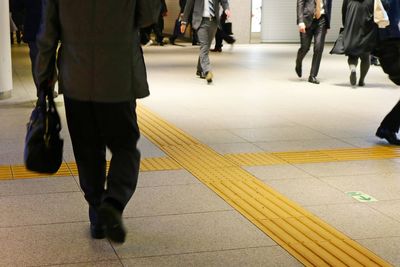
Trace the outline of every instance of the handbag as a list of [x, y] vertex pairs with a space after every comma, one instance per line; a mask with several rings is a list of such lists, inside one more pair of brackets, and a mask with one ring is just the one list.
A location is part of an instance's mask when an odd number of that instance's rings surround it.
[[380, 28], [385, 28], [390, 25], [390, 21], [389, 20], [388, 15], [382, 4], [381, 0], [375, 0], [374, 3], [374, 12], [373, 17], [374, 15], [374, 21], [378, 26]]
[[345, 50], [344, 45], [344, 36], [343, 31], [344, 33], [344, 27], [340, 28], [338, 37], [333, 46], [332, 51], [331, 49], [330, 54], [337, 54], [339, 55], [344, 54]]
[[38, 100], [34, 109], [31, 114], [29, 123], [27, 125], [27, 132], [25, 140], [24, 155], [24, 159], [25, 165], [28, 170], [36, 172], [53, 174], [57, 172], [61, 165], [63, 153], [63, 141], [60, 137], [61, 125], [60, 118], [55, 105], [53, 95], [53, 89], [40, 91]]

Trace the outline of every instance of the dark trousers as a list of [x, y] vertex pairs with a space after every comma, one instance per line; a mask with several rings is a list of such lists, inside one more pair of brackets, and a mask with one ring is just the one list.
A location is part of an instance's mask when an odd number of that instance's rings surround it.
[[[74, 154], [78, 169], [80, 185], [84, 193], [85, 198], [90, 206], [97, 207], [104, 201], [111, 203], [118, 209], [123, 210], [132, 196], [136, 188], [140, 163], [140, 153], [137, 147], [137, 143], [140, 136], [135, 109], [136, 105], [135, 101], [118, 103], [106, 103], [84, 102], [75, 100], [65, 97], [65, 105], [68, 128], [70, 133]], [[107, 175], [106, 171], [106, 147], [110, 149], [112, 157]]]
[[35, 41], [31, 41], [29, 42], [28, 43], [29, 48], [29, 52], [31, 63], [32, 78], [33, 77], [34, 77], [35, 68], [35, 64], [38, 53], [38, 49]]
[[310, 48], [313, 37], [314, 39], [314, 51], [313, 55], [311, 71], [310, 72], [310, 76], [317, 77], [324, 48], [325, 38], [327, 30], [326, 25], [326, 20], [324, 15], [319, 19], [314, 19], [310, 27], [306, 28], [306, 33], [300, 33], [301, 46], [299, 50], [297, 55], [296, 64], [301, 64], [303, 60]]
[[353, 65], [357, 66], [358, 64], [359, 59], [361, 60], [360, 73], [360, 77], [359, 81], [362, 82], [364, 82], [364, 80], [367, 74], [370, 67], [371, 61], [370, 53], [368, 52], [366, 53], [365, 53], [360, 56], [353, 56], [349, 55], [348, 58], [348, 66]]
[[235, 40], [232, 36], [228, 34], [222, 29], [218, 28], [216, 33], [215, 40], [216, 40], [215, 45], [215, 49], [221, 49], [223, 45], [223, 40], [229, 44], [233, 44], [235, 41]]
[[[379, 60], [384, 71], [395, 84], [400, 85], [400, 39], [394, 39], [381, 42], [378, 47], [375, 53], [379, 58]], [[400, 128], [400, 101], [399, 101], [381, 123], [381, 127], [389, 130], [394, 132], [398, 132]]]

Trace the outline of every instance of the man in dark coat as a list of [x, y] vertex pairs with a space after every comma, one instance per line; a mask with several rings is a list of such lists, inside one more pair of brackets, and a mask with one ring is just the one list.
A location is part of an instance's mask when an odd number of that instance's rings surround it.
[[[175, 45], [175, 41], [178, 37], [179, 36], [183, 34], [180, 31], [181, 19], [182, 21], [185, 6], [187, 0], [179, 0], [180, 11], [178, 19], [176, 20], [174, 30], [172, 35], [169, 39], [171, 44], [174, 45]], [[194, 30], [191, 26], [192, 44], [193, 45], [197, 45], [197, 43], [198, 43], [196, 30]], [[189, 19], [189, 23], [191, 23], [192, 18], [192, 14], [190, 14]]]
[[350, 85], [355, 86], [357, 82], [356, 70], [359, 59], [361, 59], [360, 76], [358, 84], [360, 86], [364, 86], [365, 84], [364, 80], [370, 67], [370, 54], [376, 45], [377, 37], [377, 26], [374, 22], [373, 14], [374, 10], [374, 0], [344, 0], [342, 7], [342, 21], [344, 29], [343, 34], [344, 54], [348, 55], [348, 63], [350, 70]]
[[11, 2], [12, 12], [18, 14], [25, 12], [24, 30], [23, 41], [29, 44], [32, 73], [33, 75], [35, 71], [34, 68], [37, 55], [38, 51], [36, 43], [36, 37], [38, 32], [41, 19], [42, 15], [42, 0], [12, 0]]
[[[380, 41], [376, 53], [379, 58], [382, 67], [384, 71], [394, 83], [400, 86], [400, 1], [396, 0], [381, 0], [388, 14], [390, 22], [389, 26], [379, 31], [379, 35]], [[391, 144], [396, 145], [400, 145], [400, 140], [398, 139], [396, 134], [400, 128], [400, 100], [391, 111], [384, 119], [377, 130], [376, 136], [380, 138], [385, 139]]]
[[299, 28], [301, 44], [301, 46], [297, 54], [295, 71], [300, 78], [302, 75], [302, 62], [310, 48], [313, 37], [314, 39], [314, 52], [312, 61], [312, 65], [308, 81], [315, 84], [319, 84], [319, 80], [317, 78], [324, 48], [325, 38], [327, 31], [330, 27], [332, 0], [297, 0], [297, 24]]
[[[43, 19], [37, 39], [38, 53], [35, 71], [36, 83], [40, 92], [49, 89], [55, 81], [53, 74], [56, 70], [56, 57], [59, 71], [59, 87], [63, 89], [67, 121], [79, 174], [80, 186], [89, 205], [90, 231], [93, 238], [108, 238], [112, 241], [121, 243], [125, 241], [126, 231], [122, 221], [122, 212], [136, 189], [140, 160], [140, 154], [137, 148], [139, 136], [136, 113], [136, 99], [148, 96], [149, 94], [144, 61], [139, 41], [139, 28], [154, 24], [158, 20], [159, 0], [120, 0], [116, 1], [102, 0], [91, 1], [73, 0], [66, 1], [58, 0], [43, 0]], [[106, 173], [106, 146], [110, 149], [112, 156], [108, 173]], [[57, 48], [60, 41], [61, 45], [57, 54]]]

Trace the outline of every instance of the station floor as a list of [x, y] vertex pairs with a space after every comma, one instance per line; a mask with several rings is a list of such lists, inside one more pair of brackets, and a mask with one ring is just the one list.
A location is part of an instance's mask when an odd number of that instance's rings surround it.
[[106, 240], [92, 240], [89, 235], [88, 208], [78, 184], [78, 177], [64, 116], [63, 97], [59, 96], [56, 101], [63, 119], [64, 163], [58, 174], [49, 176], [27, 172], [23, 166], [23, 148], [26, 124], [35, 101], [35, 91], [31, 76], [27, 45], [12, 47], [14, 88], [12, 99], [0, 100], [0, 266], [314, 266], [400, 266], [400, 150], [375, 137], [375, 132], [381, 120], [399, 99], [400, 89], [390, 83], [380, 68], [372, 65], [364, 87], [350, 87], [346, 57], [328, 55], [331, 46], [326, 47], [320, 70], [321, 85], [307, 83], [311, 54], [305, 60], [303, 66], [304, 78], [298, 79], [294, 71], [294, 60], [299, 45], [288, 44], [236, 45], [232, 50], [224, 46], [224, 52], [211, 55], [215, 76], [213, 84], [209, 85], [195, 76], [198, 48], [184, 44], [180, 46], [144, 47], [151, 96], [138, 102], [138, 113], [142, 136], [139, 146], [142, 153], [142, 162], [138, 188], [123, 215], [129, 232], [125, 245], [115, 245]]

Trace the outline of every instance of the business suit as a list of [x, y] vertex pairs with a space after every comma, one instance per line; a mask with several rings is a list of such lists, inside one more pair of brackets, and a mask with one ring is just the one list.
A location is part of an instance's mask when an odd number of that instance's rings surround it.
[[318, 20], [315, 16], [316, 10], [316, 4], [315, 0], [297, 0], [297, 23], [301, 28], [301, 24], [305, 26], [305, 32], [300, 32], [301, 47], [298, 51], [296, 61], [296, 72], [300, 78], [302, 75], [302, 62], [310, 47], [312, 39], [314, 38], [314, 51], [311, 70], [310, 72], [309, 81], [313, 83], [319, 83], [316, 77], [317, 77], [324, 47], [326, 33], [330, 26], [332, 0], [321, 0], [322, 4], [323, 14]]
[[[62, 42], [58, 52], [59, 86], [64, 90], [67, 121], [79, 174], [80, 184], [89, 205], [89, 212], [91, 224], [91, 233], [93, 238], [108, 238], [116, 242], [125, 242], [126, 232], [122, 222], [122, 212], [135, 191], [140, 163], [140, 154], [136, 145], [139, 138], [139, 131], [135, 114], [136, 100], [149, 95], [145, 66], [140, 46], [138, 28], [153, 24], [157, 21], [160, 8], [159, 1], [153, 0], [121, 0], [117, 1], [101, 0], [90, 1], [72, 0], [67, 1], [55, 0], [43, 0], [43, 19], [37, 39], [38, 51], [35, 76], [39, 90], [47, 90], [55, 82], [53, 76], [58, 43]], [[112, 157], [108, 174], [106, 172], [106, 146], [112, 151]]]
[[205, 8], [204, 8], [206, 0], [188, 0], [186, 4], [182, 23], [187, 24], [191, 12], [193, 9], [192, 26], [196, 31], [197, 29], [197, 34], [200, 45], [200, 53], [197, 66], [197, 75], [203, 78], [206, 78], [207, 82], [212, 82], [213, 75], [211, 71], [211, 66], [209, 58], [209, 53], [210, 47], [220, 21], [219, 15], [220, 11], [220, 6], [221, 4], [224, 11], [229, 10], [229, 5], [228, 0], [213, 0], [213, 8], [215, 12], [213, 16], [204, 17]]
[[[388, 74], [391, 81], [400, 87], [400, 30], [399, 26], [400, 18], [400, 2], [397, 0], [383, 0], [382, 2], [387, 11], [390, 23], [388, 27], [379, 30], [379, 42], [376, 50], [376, 54], [379, 58], [382, 68], [386, 74]], [[385, 117], [377, 130], [376, 135], [380, 138], [384, 138], [391, 144], [396, 145], [400, 145], [400, 139], [395, 135], [399, 132], [400, 126], [400, 102], [399, 100], [393, 108]]]

